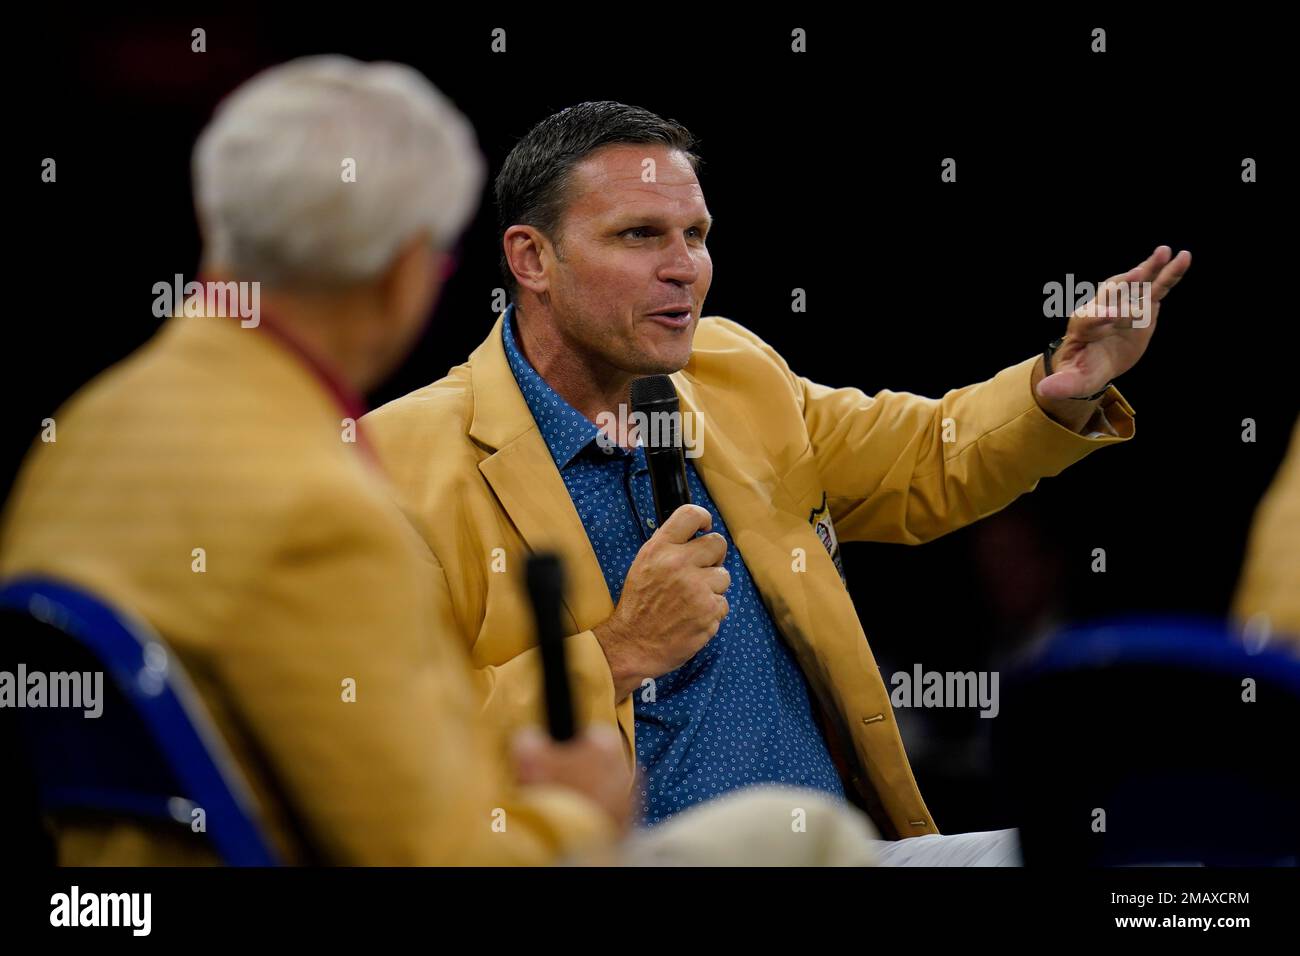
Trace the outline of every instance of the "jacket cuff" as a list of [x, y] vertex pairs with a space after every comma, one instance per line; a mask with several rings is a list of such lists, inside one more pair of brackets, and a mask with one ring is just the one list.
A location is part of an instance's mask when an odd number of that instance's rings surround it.
[[1045, 450], [1058, 451], [1067, 463], [1100, 446], [1127, 441], [1135, 434], [1135, 411], [1113, 383], [1099, 400], [1098, 411], [1115, 435], [1103, 434], [1104, 429], [1093, 429], [1097, 419], [1089, 422], [1085, 429], [1093, 431], [1093, 437], [1072, 430], [1053, 419], [1039, 405], [1033, 393], [1032, 381], [1035, 368], [1042, 356], [1035, 356], [998, 374], [994, 380], [1007, 386], [999, 391], [1006, 396], [1008, 426], [1026, 430], [1026, 440]]

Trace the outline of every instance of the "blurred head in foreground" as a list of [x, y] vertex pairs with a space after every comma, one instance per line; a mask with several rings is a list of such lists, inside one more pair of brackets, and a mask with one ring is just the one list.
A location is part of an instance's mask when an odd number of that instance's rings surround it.
[[399, 363], [420, 333], [451, 264], [451, 249], [477, 206], [485, 169], [471, 126], [450, 101], [416, 70], [397, 63], [364, 63], [342, 56], [319, 56], [297, 60], [263, 71], [226, 98], [198, 139], [193, 154], [194, 197], [203, 241], [202, 276], [211, 281], [259, 282], [262, 307], [280, 325], [337, 368], [355, 389], [371, 388]]

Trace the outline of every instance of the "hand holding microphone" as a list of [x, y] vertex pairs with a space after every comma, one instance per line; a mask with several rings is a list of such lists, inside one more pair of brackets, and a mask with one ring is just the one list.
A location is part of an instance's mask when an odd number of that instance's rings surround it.
[[682, 443], [679, 398], [668, 375], [653, 375], [634, 380], [631, 387], [632, 410], [658, 426], [649, 429], [653, 442], [643, 440], [657, 515], [657, 531], [642, 547], [630, 567], [615, 614], [593, 630], [609, 661], [615, 687], [615, 702], [621, 701], [645, 680], [670, 672], [688, 661], [717, 633], [730, 607], [724, 595], [731, 582], [723, 563], [728, 549], [724, 538], [716, 533], [696, 537], [698, 532], [712, 529], [709, 511], [690, 502]]
[[648, 677], [657, 677], [686, 663], [717, 633], [730, 605], [723, 595], [730, 584], [730, 574], [722, 565], [728, 545], [717, 532], [695, 537], [697, 531], [711, 529], [711, 515], [701, 506], [688, 504], [679, 507], [641, 548], [630, 569], [618, 604], [612, 616], [593, 630], [608, 659], [614, 679], [616, 701], [621, 701]]

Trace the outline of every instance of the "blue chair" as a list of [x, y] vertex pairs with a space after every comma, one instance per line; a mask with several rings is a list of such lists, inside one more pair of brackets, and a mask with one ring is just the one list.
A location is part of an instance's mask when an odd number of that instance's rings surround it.
[[254, 797], [175, 656], [151, 628], [81, 589], [56, 580], [28, 576], [0, 587], [0, 670], [53, 673], [103, 672], [101, 714], [88, 719], [81, 707], [3, 708], [0, 715], [17, 721], [16, 736], [25, 753], [12, 757], [25, 759], [35, 776], [35, 796], [39, 809], [55, 814], [90, 814], [164, 823], [171, 820], [178, 830], [189, 835], [201, 809], [206, 827], [194, 839], [205, 838], [227, 866], [269, 866], [279, 862], [260, 827]]
[[993, 728], [994, 764], [1002, 796], [1018, 823], [1025, 865], [1112, 866], [1155, 865], [1294, 866], [1300, 859], [1300, 790], [1294, 770], [1295, 736], [1300, 727], [1300, 659], [1277, 646], [1253, 649], [1221, 621], [1148, 617], [1099, 622], [1066, 629], [1004, 675], [1000, 717]]

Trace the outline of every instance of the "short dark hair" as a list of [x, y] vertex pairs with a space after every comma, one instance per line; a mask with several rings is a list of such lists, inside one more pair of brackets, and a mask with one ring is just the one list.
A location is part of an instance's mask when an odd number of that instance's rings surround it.
[[[684, 152], [694, 170], [699, 170], [700, 158], [692, 151], [697, 143], [687, 128], [673, 119], [665, 119], [645, 109], [612, 101], [597, 101], [570, 106], [540, 121], [512, 148], [496, 178], [494, 188], [498, 219], [498, 241], [502, 240], [506, 230], [516, 224], [530, 225], [557, 241], [558, 228], [563, 215], [570, 172], [581, 160], [602, 147], [623, 144], [660, 144]], [[504, 248], [500, 247], [500, 267], [509, 292], [513, 298], [518, 288], [505, 256]]]

